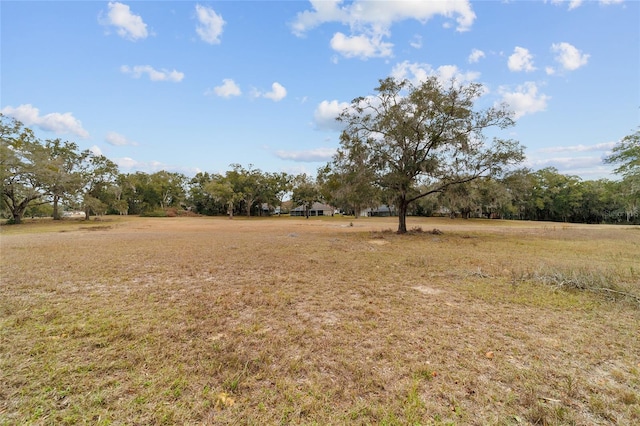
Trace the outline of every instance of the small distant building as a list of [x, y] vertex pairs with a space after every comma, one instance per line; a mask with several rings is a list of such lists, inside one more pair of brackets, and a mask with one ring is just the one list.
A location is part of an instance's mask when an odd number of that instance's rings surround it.
[[360, 216], [365, 217], [388, 217], [394, 215], [394, 212], [392, 207], [385, 205], [381, 205], [374, 208], [368, 208], [361, 211]]
[[82, 219], [86, 218], [86, 213], [83, 211], [66, 211], [62, 213], [62, 217], [65, 218], [82, 218]]
[[[317, 202], [313, 203], [309, 212], [309, 216], [331, 216], [335, 213], [335, 208], [329, 205]], [[290, 210], [290, 216], [305, 216], [305, 207], [302, 205]]]

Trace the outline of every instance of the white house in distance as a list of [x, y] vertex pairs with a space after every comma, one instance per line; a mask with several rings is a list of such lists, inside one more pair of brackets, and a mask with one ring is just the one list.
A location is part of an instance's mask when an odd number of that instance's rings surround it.
[[83, 219], [86, 218], [86, 213], [83, 211], [66, 211], [62, 213], [62, 217], [65, 218], [79, 218]]
[[[329, 205], [317, 202], [314, 202], [311, 207], [309, 211], [309, 216], [332, 216], [335, 212], [335, 208]], [[305, 207], [302, 205], [290, 210], [290, 216], [305, 216]]]
[[388, 217], [396, 214], [393, 208], [389, 206], [385, 205], [381, 205], [374, 208], [368, 208], [361, 211], [360, 214], [361, 217]]

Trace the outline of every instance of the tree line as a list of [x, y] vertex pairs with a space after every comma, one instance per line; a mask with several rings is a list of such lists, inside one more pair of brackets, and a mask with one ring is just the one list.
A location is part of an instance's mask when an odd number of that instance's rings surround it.
[[82, 210], [88, 220], [91, 215], [116, 214], [164, 215], [171, 210], [207, 215], [260, 215], [280, 212], [286, 198], [294, 207], [303, 206], [307, 214], [314, 202], [325, 202], [345, 213], [357, 216], [368, 208], [375, 210], [380, 205], [388, 205], [398, 218], [398, 233], [406, 232], [406, 216], [411, 215], [437, 215], [596, 223], [640, 223], [640, 130], [622, 139], [605, 162], [616, 164], [620, 180], [583, 180], [576, 176], [562, 175], [554, 167], [535, 171], [517, 167], [524, 157], [523, 149], [517, 141], [495, 138], [489, 142], [483, 133], [490, 128], [505, 129], [515, 124], [505, 106], [476, 109], [476, 102], [483, 92], [483, 86], [474, 83], [466, 85], [430, 78], [419, 84], [387, 78], [381, 81], [375, 95], [354, 99], [338, 118], [344, 125], [339, 148], [331, 161], [318, 170], [317, 177], [265, 172], [250, 165], [232, 164], [224, 174], [201, 172], [190, 178], [180, 173], [161, 171], [154, 173], [120, 173], [116, 164], [104, 156], [85, 150], [81, 151], [75, 143], [58, 139], [39, 140], [32, 131], [18, 121], [0, 114], [0, 156], [2, 179], [2, 215], [14, 223], [20, 223], [24, 216], [45, 214], [60, 220], [63, 209]]

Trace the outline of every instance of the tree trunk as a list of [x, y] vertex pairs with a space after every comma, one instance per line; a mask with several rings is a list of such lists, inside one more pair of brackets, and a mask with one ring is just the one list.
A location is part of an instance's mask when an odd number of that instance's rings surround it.
[[54, 195], [53, 198], [53, 220], [60, 220], [61, 218], [58, 209], [59, 196], [58, 195]]
[[18, 204], [13, 197], [13, 192], [9, 193], [5, 192], [4, 194], [11, 202], [4, 200], [6, 205], [9, 209], [11, 213], [12, 218], [10, 223], [17, 224], [22, 223], [22, 218], [30, 202], [38, 198], [38, 196], [29, 196], [24, 199]]
[[229, 203], [228, 205], [228, 209], [229, 219], [233, 219], [233, 203]]
[[406, 200], [404, 198], [399, 201], [398, 206], [398, 212], [399, 224], [397, 232], [399, 234], [403, 234], [407, 232], [406, 222], [407, 210], [408, 205], [407, 204]]
[[91, 207], [85, 207], [85, 220], [88, 221], [90, 220]]
[[14, 211], [13, 213], [12, 211], [12, 223], [15, 224], [21, 224], [22, 218], [22, 213], [19, 213]]

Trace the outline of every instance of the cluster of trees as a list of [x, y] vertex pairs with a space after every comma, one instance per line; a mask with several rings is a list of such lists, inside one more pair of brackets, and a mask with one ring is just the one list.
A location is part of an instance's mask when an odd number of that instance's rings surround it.
[[620, 180], [582, 181], [579, 177], [563, 175], [552, 167], [536, 171], [515, 168], [524, 158], [523, 149], [517, 141], [494, 138], [490, 143], [483, 133], [490, 128], [504, 129], [514, 125], [511, 115], [503, 105], [478, 110], [474, 105], [483, 92], [482, 86], [475, 83], [464, 85], [452, 80], [446, 84], [433, 77], [417, 85], [389, 78], [381, 81], [374, 96], [355, 98], [338, 118], [344, 125], [339, 148], [332, 161], [318, 171], [316, 180], [304, 174], [271, 173], [233, 163], [225, 174], [199, 173], [191, 179], [182, 174], [169, 172], [120, 174], [115, 163], [88, 150], [80, 151], [75, 143], [57, 139], [41, 141], [19, 121], [0, 115], [0, 158], [2, 178], [2, 214], [17, 224], [25, 214], [33, 214], [45, 206], [56, 220], [61, 217], [60, 207], [84, 210], [87, 219], [93, 214], [160, 214], [168, 208], [182, 209], [205, 215], [228, 214], [262, 215], [266, 209], [279, 212], [285, 198], [289, 198], [294, 207], [302, 205], [308, 211], [314, 202], [323, 201], [349, 214], [357, 215], [364, 209], [384, 205], [393, 206], [398, 217], [398, 233], [406, 232], [406, 215], [449, 214], [453, 216], [584, 222], [640, 223], [640, 130], [624, 138], [605, 161], [616, 165]]
[[168, 209], [186, 210], [205, 215], [228, 214], [231, 218], [235, 214], [260, 215], [268, 211], [279, 211], [286, 196], [297, 205], [309, 206], [322, 199], [315, 182], [305, 174], [267, 173], [255, 168], [232, 164], [231, 169], [224, 174], [199, 173], [191, 179], [180, 173], [161, 171], [151, 174], [140, 172], [125, 174], [119, 173], [117, 165], [106, 157], [87, 150], [81, 151], [75, 143], [58, 139], [42, 141], [35, 137], [33, 131], [18, 121], [0, 114], [0, 162], [2, 177], [2, 215], [14, 223], [20, 223], [25, 215], [49, 215], [56, 219], [62, 219], [62, 209], [85, 211], [86, 220], [92, 215], [109, 213], [120, 214], [161, 215]]
[[503, 105], [478, 110], [474, 105], [485, 89], [479, 84], [460, 85], [454, 79], [445, 84], [433, 76], [417, 85], [389, 78], [381, 80], [374, 96], [355, 98], [337, 119], [346, 124], [341, 136], [341, 146], [331, 163], [319, 171], [318, 178], [325, 198], [335, 205], [357, 212], [363, 207], [374, 207], [378, 202], [396, 207], [399, 220], [398, 233], [406, 233], [406, 214], [458, 214], [464, 217], [500, 217], [518, 219], [585, 222], [640, 222], [640, 130], [624, 138], [605, 161], [619, 166], [615, 172], [623, 176], [621, 181], [582, 181], [579, 177], [561, 175], [554, 167], [535, 171], [513, 168], [524, 159], [523, 150], [517, 141], [494, 138], [490, 144], [483, 133], [490, 128], [504, 129], [513, 125], [511, 114]]
[[103, 156], [94, 155], [90, 150], [79, 151], [76, 144], [58, 139], [41, 141], [35, 137], [31, 129], [25, 127], [19, 121], [7, 118], [0, 114], [0, 172], [2, 180], [2, 211], [10, 217], [10, 221], [19, 223], [28, 208], [41, 205], [45, 203], [51, 205], [53, 219], [61, 219], [60, 204], [74, 204], [86, 211], [102, 213], [106, 210], [106, 206], [102, 201], [105, 197], [105, 193], [111, 190], [111, 184], [117, 176], [117, 165]]
[[546, 168], [536, 171], [521, 169], [508, 172], [499, 178], [481, 179], [451, 188], [435, 197], [417, 205], [414, 214], [454, 214], [464, 217], [476, 217], [547, 221], [591, 223], [640, 223], [640, 188], [638, 180], [626, 179], [615, 181], [606, 179], [592, 180], [581, 180], [579, 177], [561, 174], [554, 168]]
[[43, 141], [36, 138], [32, 130], [16, 120], [0, 115], [0, 161], [2, 177], [2, 214], [14, 223], [20, 223], [25, 214], [38, 215], [45, 211], [56, 219], [62, 218], [62, 205], [66, 209], [84, 211], [87, 219], [92, 215], [109, 213], [122, 214], [161, 214], [168, 208], [185, 209], [206, 215], [228, 214], [232, 217], [235, 212], [244, 212], [248, 215], [261, 214], [263, 204], [273, 207], [281, 205], [286, 194], [298, 194], [297, 182], [303, 183], [309, 179], [305, 176], [294, 176], [284, 173], [265, 173], [250, 166], [246, 168], [234, 163], [226, 175], [199, 173], [191, 179], [180, 173], [161, 171], [151, 174], [140, 172], [127, 174], [119, 173], [117, 165], [106, 157], [87, 150], [81, 151], [75, 143], [56, 139]]

